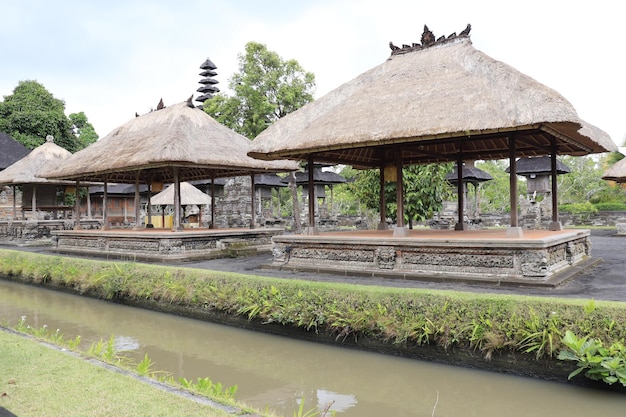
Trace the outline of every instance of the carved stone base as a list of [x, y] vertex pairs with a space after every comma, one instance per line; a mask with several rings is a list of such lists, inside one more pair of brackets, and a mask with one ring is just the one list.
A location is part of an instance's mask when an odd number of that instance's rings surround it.
[[408, 231], [406, 236], [398, 239], [392, 231], [345, 232], [323, 233], [319, 236], [283, 235], [273, 237], [274, 267], [358, 275], [397, 277], [405, 279], [429, 277], [439, 279], [506, 280], [534, 282], [547, 280], [557, 273], [590, 257], [590, 231], [583, 230], [551, 232], [547, 231], [526, 231], [523, 237], [509, 237], [507, 228], [500, 231], [427, 231], [428, 237], [420, 237], [420, 231]]

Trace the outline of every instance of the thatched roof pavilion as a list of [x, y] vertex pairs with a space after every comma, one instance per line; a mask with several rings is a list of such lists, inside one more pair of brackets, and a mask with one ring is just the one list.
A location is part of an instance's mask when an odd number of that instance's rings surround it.
[[[55, 144], [52, 136], [46, 136], [46, 142], [33, 150], [25, 156], [0, 172], [0, 185], [23, 186], [25, 193], [31, 194], [31, 206], [34, 217], [37, 209], [37, 187], [53, 188], [47, 193], [56, 199], [56, 186], [69, 185], [74, 184], [70, 181], [65, 180], [47, 179], [39, 176], [40, 172], [51, 167], [60, 165], [72, 155], [69, 151]], [[12, 214], [15, 216], [15, 206]], [[56, 200], [51, 203], [56, 204]]]
[[[211, 197], [200, 190], [188, 182], [180, 182], [180, 203], [182, 206], [191, 205], [209, 205], [211, 202]], [[159, 193], [153, 196], [151, 200], [151, 205], [174, 205], [174, 184], [171, 184]]]
[[[470, 39], [468, 26], [462, 33], [437, 38], [425, 25], [420, 43], [398, 47], [390, 43], [391, 55], [386, 61], [273, 124], [254, 140], [249, 155], [263, 159], [292, 159], [351, 165], [356, 168], [381, 168], [394, 165], [398, 172], [398, 212], [403, 212], [401, 166], [408, 164], [456, 161], [459, 166], [465, 160], [510, 158], [514, 163], [516, 157], [564, 154], [581, 155], [611, 151], [616, 149], [610, 137], [603, 131], [581, 119], [571, 104], [557, 92], [530, 77], [474, 48]], [[516, 203], [512, 197], [511, 227], [517, 227]], [[398, 227], [404, 227], [402, 216], [398, 216]], [[516, 192], [512, 179], [512, 196]], [[462, 223], [461, 208], [458, 223]], [[511, 175], [515, 179], [514, 168]]]
[[624, 158], [614, 164], [605, 171], [601, 179], [612, 181], [619, 183], [626, 183], [626, 158]]
[[[524, 176], [529, 176], [533, 174], [538, 175], [546, 175], [551, 173], [551, 164], [550, 157], [546, 156], [540, 157], [527, 157], [521, 158], [516, 161], [516, 174]], [[570, 168], [557, 159], [556, 166], [556, 174], [565, 174], [571, 172]], [[505, 172], [510, 173], [510, 167], [506, 167]]]
[[[250, 141], [243, 136], [220, 124], [203, 111], [192, 104], [190, 100], [139, 116], [114, 130], [105, 137], [75, 154], [62, 166], [48, 170], [42, 174], [49, 178], [125, 183], [169, 183], [178, 184], [182, 181], [201, 180], [268, 172], [290, 171], [297, 169], [297, 164], [290, 161], [261, 161], [248, 156]], [[180, 231], [180, 190], [177, 184], [174, 228]]]

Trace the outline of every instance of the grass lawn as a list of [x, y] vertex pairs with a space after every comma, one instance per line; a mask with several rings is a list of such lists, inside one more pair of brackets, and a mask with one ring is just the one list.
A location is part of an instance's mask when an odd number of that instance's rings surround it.
[[35, 340], [0, 330], [0, 415], [4, 415], [3, 408], [20, 417], [33, 417], [142, 416], [203, 416], [216, 417], [233, 415], [226, 412], [150, 385], [131, 376], [115, 372], [93, 364], [80, 357], [74, 356], [42, 344]]

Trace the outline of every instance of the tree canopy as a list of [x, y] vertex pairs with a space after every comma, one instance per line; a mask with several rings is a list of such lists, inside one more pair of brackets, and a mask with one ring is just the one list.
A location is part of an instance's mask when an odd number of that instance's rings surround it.
[[33, 149], [44, 143], [47, 135], [52, 135], [55, 139], [55, 143], [71, 152], [75, 152], [94, 142], [99, 137], [83, 112], [71, 114], [69, 118], [65, 114], [65, 102], [56, 98], [39, 82], [32, 80], [20, 81], [11, 95], [4, 96], [4, 101], [0, 102], [0, 130], [8, 134], [28, 148]]
[[[431, 218], [435, 212], [441, 210], [443, 201], [451, 195], [450, 185], [445, 179], [446, 174], [452, 171], [452, 163], [442, 164], [414, 165], [403, 167], [403, 180], [405, 220], [411, 226], [413, 221], [421, 221]], [[355, 176], [355, 181], [348, 185], [350, 189], [358, 199], [370, 209], [379, 210], [380, 182], [380, 172], [376, 169], [359, 171]], [[387, 214], [393, 221], [397, 219], [396, 182], [385, 182], [385, 198]]]
[[276, 52], [268, 51], [265, 45], [255, 42], [249, 42], [245, 47], [245, 54], [239, 54], [239, 71], [232, 76], [229, 81], [229, 87], [233, 92], [232, 96], [221, 93], [204, 102], [204, 110], [215, 119], [226, 126], [251, 139], [255, 137], [272, 123], [308, 103], [312, 101], [315, 87], [315, 77], [313, 73], [306, 72], [296, 60], [283, 60]]

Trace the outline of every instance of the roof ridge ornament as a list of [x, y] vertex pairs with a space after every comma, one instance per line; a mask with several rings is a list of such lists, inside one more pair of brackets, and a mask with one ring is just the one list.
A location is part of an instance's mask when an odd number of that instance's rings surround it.
[[457, 35], [455, 32], [446, 37], [445, 35], [438, 38], [437, 39], [431, 30], [425, 24], [423, 33], [421, 37], [421, 43], [412, 43], [412, 45], [403, 44], [402, 47], [398, 47], [391, 42], [389, 42], [390, 49], [392, 50], [391, 55], [398, 55], [424, 49], [434, 45], [437, 45], [449, 42], [458, 38], [468, 37], [471, 30], [471, 24], [468, 24], [464, 30]]

